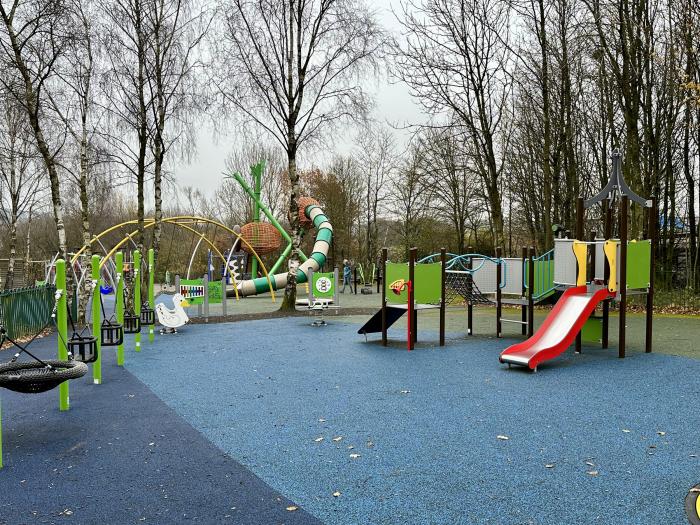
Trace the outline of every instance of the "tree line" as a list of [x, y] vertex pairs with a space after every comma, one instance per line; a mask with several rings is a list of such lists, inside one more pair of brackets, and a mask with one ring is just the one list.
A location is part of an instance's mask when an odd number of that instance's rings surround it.
[[[211, 196], [176, 184], [173, 169], [196, 154], [194, 137], [203, 122], [237, 125], [228, 167], [242, 171], [262, 157], [268, 162], [263, 193], [274, 214], [291, 229], [295, 250], [307, 243], [298, 223], [297, 199], [306, 193], [320, 200], [334, 223], [333, 265], [347, 257], [367, 265], [376, 261], [383, 245], [398, 259], [414, 244], [427, 254], [446, 244], [449, 250], [518, 253], [521, 245], [534, 245], [540, 253], [552, 248], [555, 224], [574, 230], [576, 197], [590, 197], [608, 181], [613, 149], [623, 151], [623, 174], [634, 191], [659, 203], [659, 283], [668, 287], [699, 288], [698, 199], [700, 188], [700, 64], [697, 42], [700, 8], [695, 0], [409, 0], [393, 3], [394, 28], [382, 27], [377, 10], [364, 0], [237, 0], [202, 2], [183, 0], [1, 0], [0, 5], [0, 110], [0, 219], [6, 227], [0, 237], [0, 252], [13, 263], [56, 250], [64, 254], [86, 243], [110, 216], [133, 214], [138, 220], [136, 244], [167, 252], [172, 241], [157, 222], [152, 234], [144, 229], [144, 219], [192, 206], [231, 225], [250, 220], [251, 204], [234, 182], [225, 179]], [[411, 130], [410, 140], [379, 118], [382, 109], [373, 107], [370, 78], [384, 74], [406, 86], [423, 112], [398, 124]], [[641, 211], [632, 207], [631, 234], [645, 235]], [[585, 233], [602, 234], [599, 216], [590, 215]], [[294, 278], [285, 292], [285, 306], [294, 305]], [[164, 204], [163, 192], [169, 185], [176, 198]], [[336, 136], [353, 143], [341, 153]], [[293, 251], [290, 277], [299, 262]]]

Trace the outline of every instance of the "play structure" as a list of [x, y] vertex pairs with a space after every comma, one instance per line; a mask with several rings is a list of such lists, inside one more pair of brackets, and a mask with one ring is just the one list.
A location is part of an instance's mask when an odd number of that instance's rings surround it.
[[413, 349], [418, 336], [417, 326], [417, 312], [423, 310], [440, 309], [439, 345], [443, 347], [445, 339], [445, 312], [446, 304], [445, 287], [446, 251], [442, 249], [439, 262], [430, 262], [416, 263], [417, 248], [412, 248], [409, 252], [409, 263], [392, 263], [387, 260], [388, 252], [385, 247], [382, 251], [382, 267], [383, 285], [381, 289], [381, 308], [358, 330], [358, 334], [381, 333], [382, 346], [388, 345], [388, 328], [407, 313], [407, 346], [409, 351]]
[[[646, 352], [652, 352], [652, 329], [656, 207], [654, 201], [641, 198], [628, 187], [622, 173], [620, 152], [613, 152], [613, 168], [609, 181], [603, 190], [589, 200], [577, 199], [576, 239], [559, 239], [555, 241], [555, 285], [566, 290], [543, 324], [534, 335], [524, 342], [513, 345], [502, 352], [499, 359], [502, 363], [522, 365], [536, 371], [539, 364], [559, 356], [576, 340], [576, 352], [580, 353], [583, 328], [588, 322], [598, 329], [602, 348], [608, 348], [610, 300], [618, 301], [619, 313], [618, 357], [625, 358], [626, 312], [628, 294], [646, 295]], [[644, 207], [646, 230], [651, 238], [644, 240], [628, 240], [628, 223], [630, 200]], [[604, 218], [603, 239], [597, 239], [594, 233], [590, 242], [583, 241], [585, 210], [600, 204]], [[600, 318], [589, 319], [601, 302], [603, 311]], [[615, 221], [619, 239], [612, 239]], [[618, 220], [613, 221], [613, 209], [618, 208]]]

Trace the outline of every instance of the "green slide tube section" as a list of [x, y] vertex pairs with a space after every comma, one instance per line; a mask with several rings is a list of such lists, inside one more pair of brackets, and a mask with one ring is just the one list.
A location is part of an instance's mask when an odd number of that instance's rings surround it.
[[[56, 270], [56, 289], [61, 292], [56, 311], [56, 321], [58, 333], [58, 360], [63, 361], [68, 361], [68, 350], [66, 344], [68, 338], [67, 329], [67, 312], [66, 264], [64, 259], [58, 259], [55, 266]], [[69, 385], [67, 380], [59, 385], [59, 411], [67, 411], [69, 408]]]
[[97, 358], [92, 367], [94, 384], [101, 384], [102, 380], [102, 371], [101, 332], [100, 289], [99, 269], [100, 259], [99, 255], [93, 255], [91, 261], [91, 277], [95, 285], [92, 298], [92, 334], [96, 341], [97, 349]]
[[[309, 258], [302, 262], [297, 272], [297, 284], [307, 283], [309, 271], [318, 271], [325, 264], [332, 239], [332, 225], [322, 210], [319, 205], [311, 204], [305, 210], [305, 214], [313, 223], [317, 230], [317, 234], [312, 252]], [[270, 284], [267, 278], [261, 277], [239, 283], [239, 295], [246, 296], [269, 292]], [[287, 282], [287, 272], [272, 275], [271, 271], [270, 279], [273, 289], [278, 290], [284, 288]]]

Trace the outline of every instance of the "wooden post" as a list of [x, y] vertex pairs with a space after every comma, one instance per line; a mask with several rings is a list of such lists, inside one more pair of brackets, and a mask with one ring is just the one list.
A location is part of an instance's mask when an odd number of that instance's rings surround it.
[[619, 317], [619, 331], [618, 358], [625, 358], [626, 314], [627, 294], [626, 290], [627, 286], [627, 267], [628, 216], [629, 200], [627, 196], [623, 195], [621, 199], [620, 220], [620, 254], [619, 263], [620, 267], [619, 276], [619, 292], [620, 296]]
[[417, 323], [415, 307], [415, 265], [417, 250], [418, 249], [414, 247], [409, 250], [409, 281], [411, 282], [412, 292], [408, 305], [409, 316], [413, 323], [412, 335], [409, 347], [412, 350], [417, 339]]
[[[473, 306], [470, 299], [467, 305], [467, 335], [473, 335]], [[470, 298], [473, 290], [472, 283], [473, 275], [470, 275], [471, 278], [468, 282], [468, 295]], [[470, 256], [467, 262], [467, 267], [470, 271], [473, 267], [472, 262], [472, 257]], [[473, 253], [473, 247], [469, 246], [468, 251], [469, 254]]]
[[440, 346], [445, 346], [445, 316], [446, 312], [445, 295], [445, 283], [446, 255], [446, 248], [441, 248], [440, 256], [441, 264], [441, 291], [440, 314]]
[[[584, 240], [584, 200], [582, 197], [578, 197], [576, 204], [576, 220], [575, 239], [582, 241]], [[580, 355], [582, 348], [582, 338], [580, 330], [576, 337], [575, 344], [575, 352]]]
[[649, 237], [651, 244], [649, 286], [646, 301], [646, 325], [645, 348], [646, 353], [652, 353], [653, 333], [653, 304], [655, 273], [656, 247], [657, 241], [657, 231], [656, 224], [658, 213], [657, 209], [656, 198], [652, 198], [651, 208], [648, 208], [648, 227]]
[[[521, 253], [523, 273], [522, 276], [522, 288], [521, 295], [522, 297], [531, 296], [531, 292], [533, 285], [532, 279], [528, 281], [528, 287], [525, 286], [526, 281], [525, 268], [525, 264], [527, 260], [527, 247], [522, 247]], [[527, 335], [527, 324], [529, 300], [527, 305], [523, 304], [521, 307], [521, 335]], [[533, 263], [529, 260], [528, 267], [528, 277], [529, 275], [529, 268]]]
[[381, 252], [382, 272], [381, 302], [381, 316], [382, 338], [382, 345], [387, 347], [387, 316], [386, 293], [386, 287], [385, 283], [386, 275], [386, 266], [388, 250], [384, 247]]
[[500, 338], [502, 334], [502, 323], [501, 319], [502, 315], [502, 298], [501, 289], [500, 285], [502, 277], [502, 263], [501, 258], [502, 254], [502, 250], [499, 246], [496, 250], [496, 256], [497, 260], [496, 269], [496, 304], [497, 330], [497, 338]]
[[[602, 305], [603, 313], [602, 340], [602, 348], [607, 349], [609, 345], [609, 320], [610, 300], [605, 300]], [[612, 209], [607, 200], [603, 201], [604, 217], [604, 234], [605, 240], [610, 240], [612, 233]], [[604, 282], [607, 287], [610, 274], [610, 269], [609, 262], [605, 256], [604, 259]]]
[[534, 333], [534, 302], [533, 298], [534, 290], [534, 277], [535, 273], [534, 270], [535, 248], [536, 247], [532, 246], [529, 249], [529, 280], [530, 284], [528, 294], [528, 303], [527, 334], [530, 338]]

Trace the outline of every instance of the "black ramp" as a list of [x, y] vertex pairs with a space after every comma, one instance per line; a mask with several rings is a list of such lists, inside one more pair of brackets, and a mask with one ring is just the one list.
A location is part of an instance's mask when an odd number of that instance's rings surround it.
[[[359, 334], [380, 333], [382, 329], [381, 324], [382, 311], [381, 309], [376, 313], [356, 332]], [[394, 324], [398, 319], [402, 317], [406, 310], [405, 308], [397, 308], [387, 307], [387, 328]]]

